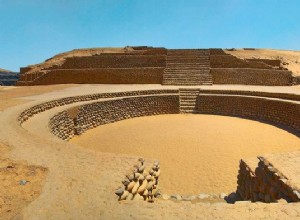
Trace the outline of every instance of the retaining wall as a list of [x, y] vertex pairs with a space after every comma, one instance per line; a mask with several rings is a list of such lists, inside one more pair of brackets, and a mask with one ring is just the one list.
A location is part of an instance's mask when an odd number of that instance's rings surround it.
[[75, 128], [73, 119], [70, 116], [67, 111], [64, 111], [59, 113], [50, 119], [49, 124], [50, 129], [53, 134], [64, 140], [68, 140], [74, 136], [74, 130]]
[[73, 57], [67, 58], [65, 62], [59, 67], [54, 66], [48, 69], [85, 69], [94, 68], [92, 69], [99, 68], [130, 68], [135, 67], [133, 68], [144, 67], [166, 67], [166, 55], [135, 55], [117, 54], [111, 55], [103, 54], [95, 56], [77, 57]]
[[282, 70], [266, 69], [247, 69], [231, 68], [233, 69], [227, 68], [214, 68], [210, 70], [213, 77], [213, 84], [233, 84], [254, 85], [277, 86], [287, 86], [291, 85], [293, 80], [292, 73], [289, 71]]
[[210, 62], [211, 68], [245, 68], [264, 69], [272, 69], [272, 66], [262, 62], [248, 61], [241, 59], [231, 55], [211, 55], [210, 58]]
[[286, 127], [295, 130], [300, 135], [300, 103], [291, 101], [286, 101], [275, 99], [258, 97], [226, 95], [200, 94], [197, 101], [197, 109], [199, 113], [204, 114], [211, 114], [232, 116], [243, 117], [256, 120], [260, 120], [272, 123]]
[[258, 157], [259, 161], [258, 165], [255, 171], [243, 160], [240, 161], [240, 168], [239, 168], [237, 192], [243, 200], [250, 200], [254, 202], [260, 201], [269, 203], [271, 202], [275, 202], [280, 199], [284, 199], [289, 202], [296, 202], [300, 201], [300, 191], [290, 185], [288, 179], [279, 171], [266, 159], [262, 157]]
[[121, 99], [99, 102], [86, 105], [79, 108], [78, 113], [76, 119], [76, 123], [75, 134], [79, 135], [83, 133], [87, 130], [98, 126], [104, 124], [112, 123], [118, 121], [131, 118], [143, 116], [157, 115], [164, 114], [179, 114], [179, 95], [160, 95], [158, 96], [149, 96], [126, 98]]
[[103, 93], [93, 94], [78, 96], [68, 97], [56, 100], [46, 102], [29, 108], [24, 111], [19, 115], [18, 120], [21, 124], [26, 121], [31, 117], [39, 113], [56, 107], [70, 104], [78, 102], [80, 102], [96, 100], [104, 98], [113, 98], [117, 97], [134, 96], [146, 95], [167, 94], [178, 94], [179, 92], [178, 90], [174, 90], [168, 89], [170, 90], [151, 90], [131, 91], [125, 92], [107, 93]]
[[[151, 68], [109, 68], [87, 69], [61, 69], [53, 70], [45, 74], [31, 82], [27, 82], [31, 85], [46, 85], [55, 83], [56, 84], [161, 84], [163, 75], [164, 69], [159, 67], [155, 68], [150, 67]], [[34, 79], [34, 77], [31, 78]]]

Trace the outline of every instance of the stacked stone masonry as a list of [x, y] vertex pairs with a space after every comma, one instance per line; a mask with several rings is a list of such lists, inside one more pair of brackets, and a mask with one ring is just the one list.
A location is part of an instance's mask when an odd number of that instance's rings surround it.
[[91, 101], [100, 99], [111, 98], [119, 97], [134, 96], [150, 95], [159, 94], [177, 94], [179, 90], [142, 90], [140, 91], [119, 92], [113, 93], [104, 93], [85, 95], [80, 96], [68, 97], [43, 103], [38, 105], [36, 105], [24, 111], [19, 115], [18, 120], [21, 124], [26, 121], [31, 117], [39, 113], [53, 108], [70, 104], [78, 102]]
[[254, 202], [260, 201], [269, 203], [278, 201], [279, 199], [283, 199], [289, 202], [300, 202], [300, 190], [292, 186], [287, 178], [266, 159], [262, 157], [258, 157], [259, 161], [258, 165], [255, 171], [251, 169], [249, 165], [245, 161], [241, 160], [237, 183], [238, 183], [237, 192], [243, 200], [250, 200]]
[[67, 111], [63, 111], [51, 118], [49, 124], [50, 129], [53, 134], [64, 140], [68, 140], [72, 138], [74, 136], [74, 132], [75, 128], [73, 119], [70, 116]]
[[254, 85], [277, 86], [287, 86], [292, 85], [293, 79], [292, 72], [283, 70], [263, 69], [254, 69], [248, 68], [250, 69], [242, 68], [243, 69], [235, 68], [212, 68], [211, 72], [213, 79], [214, 84], [233, 84]]
[[75, 134], [79, 135], [83, 133], [89, 129], [97, 127], [97, 126], [131, 118], [145, 116], [165, 114], [179, 114], [179, 100], [178, 95], [157, 95], [155, 96], [148, 96], [125, 98], [119, 99], [89, 104], [83, 106], [79, 108], [76, 120]]
[[205, 114], [211, 114], [233, 116], [241, 117], [268, 122], [294, 130], [296, 133], [300, 134], [300, 103], [298, 102], [289, 101], [260, 97], [243, 96], [235, 95], [224, 95], [204, 94], [200, 94], [198, 98], [198, 113]]

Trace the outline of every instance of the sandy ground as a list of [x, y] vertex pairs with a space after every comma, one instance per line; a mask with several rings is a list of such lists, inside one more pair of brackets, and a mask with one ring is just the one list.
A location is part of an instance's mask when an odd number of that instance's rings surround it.
[[261, 49], [249, 50], [237, 49], [239, 50], [231, 51], [227, 51], [226, 49], [226, 52], [239, 58], [245, 59], [249, 59], [253, 58], [258, 59], [278, 59], [282, 61], [282, 63], [286, 63], [285, 67], [289, 70], [293, 72], [295, 76], [300, 76], [300, 51], [281, 50], [265, 49]]
[[18, 215], [21, 211], [27, 205], [39, 196], [41, 192], [44, 181], [46, 177], [47, 169], [42, 167], [32, 166], [28, 165], [25, 161], [13, 161], [5, 157], [5, 154], [9, 151], [8, 147], [0, 143], [0, 204], [0, 219], [10, 219]]
[[88, 131], [82, 135], [71, 140], [72, 143], [98, 151], [104, 152], [129, 154], [137, 157], [139, 156], [160, 160], [163, 174], [161, 178], [160, 187], [163, 192], [169, 194], [177, 194], [186, 195], [204, 193], [214, 193], [218, 194], [223, 192], [228, 194], [236, 191], [236, 180], [239, 162], [241, 158], [254, 157], [261, 154], [289, 151], [297, 149], [300, 149], [300, 139], [289, 133], [273, 126], [249, 120], [231, 117], [207, 115], [162, 115], [158, 116], [143, 117], [127, 120], [116, 123], [104, 125]]
[[[15, 95], [16, 89], [5, 90], [15, 99], [20, 96], [27, 102], [8, 107], [0, 111], [0, 142], [12, 146], [7, 154], [8, 159], [14, 161], [25, 161], [30, 165], [46, 167], [48, 171], [42, 191], [39, 197], [29, 204], [18, 214], [19, 218], [28, 219], [135, 219], [242, 219], [268, 219], [300, 219], [300, 204], [286, 204], [282, 203], [272, 204], [254, 203], [256, 204], [242, 203], [232, 205], [224, 203], [197, 203], [183, 202], [177, 203], [170, 201], [158, 200], [152, 204], [141, 202], [125, 202], [120, 204], [114, 194], [114, 190], [120, 185], [120, 181], [124, 175], [124, 170], [128, 170], [137, 160], [136, 156], [118, 153], [107, 153], [65, 142], [54, 137], [45, 138], [44, 132], [50, 132], [45, 129], [35, 129], [39, 126], [43, 127], [52, 115], [45, 112], [40, 114], [35, 126], [28, 124], [24, 128], [20, 127], [16, 120], [17, 116], [25, 109], [33, 105], [50, 100], [73, 95], [110, 91], [109, 92], [124, 90], [151, 89], [163, 88], [158, 85], [118, 85], [114, 86], [106, 85], [79, 85], [71, 88], [63, 87], [55, 91], [42, 94], [38, 91], [26, 97], [22, 94]], [[205, 88], [218, 89], [234, 89], [272, 91], [300, 93], [299, 87], [267, 87], [227, 86], [214, 86]], [[290, 160], [289, 167], [294, 170], [298, 170], [299, 165], [298, 160]], [[282, 152], [278, 154], [283, 157], [286, 153]]]
[[41, 94], [59, 90], [75, 86], [70, 84], [71, 85], [59, 85], [39, 86], [25, 87], [21, 87], [9, 86], [11, 87], [4, 86], [0, 86], [0, 104], [1, 102], [0, 108], [0, 112], [5, 109], [13, 106], [28, 102], [28, 100], [24, 100], [23, 98], [28, 96]]

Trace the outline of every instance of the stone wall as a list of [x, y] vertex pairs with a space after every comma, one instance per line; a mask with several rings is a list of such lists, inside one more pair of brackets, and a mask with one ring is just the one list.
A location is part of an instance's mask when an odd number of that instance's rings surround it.
[[298, 77], [293, 77], [293, 85], [300, 85], [300, 76], [296, 76]]
[[260, 201], [269, 203], [271, 202], [275, 202], [280, 199], [284, 199], [289, 202], [300, 202], [300, 191], [290, 185], [288, 178], [286, 177], [279, 171], [266, 159], [262, 157], [258, 157], [259, 161], [258, 165], [255, 171], [243, 160], [240, 161], [240, 167], [238, 177], [238, 181], [237, 192], [243, 200], [250, 200], [254, 202]]
[[126, 98], [119, 99], [100, 102], [85, 105], [79, 108], [75, 124], [76, 122], [75, 134], [79, 135], [83, 133], [89, 129], [94, 128], [100, 125], [116, 122], [118, 121], [136, 117], [145, 116], [165, 114], [179, 114], [179, 95], [157, 95], [155, 96], [146, 96]]
[[78, 96], [69, 97], [51, 101], [46, 102], [29, 108], [24, 111], [19, 115], [18, 120], [21, 124], [26, 121], [31, 117], [39, 113], [56, 107], [70, 104], [78, 102], [91, 101], [106, 98], [113, 98], [117, 97], [134, 96], [144, 95], [165, 94], [178, 94], [179, 90], [174, 90], [168, 89], [170, 90], [151, 90], [131, 91], [125, 92], [107, 93], [103, 93], [93, 94]]
[[103, 54], [101, 55], [94, 56], [76, 57], [70, 57], [66, 59], [65, 63], [58, 67], [54, 66], [48, 69], [87, 69], [94, 68], [92, 69], [101, 68], [127, 68], [150, 67], [166, 67], [166, 55], [137, 55], [117, 54], [111, 55], [113, 54]]
[[285, 99], [287, 100], [300, 101], [300, 96], [296, 94], [288, 93], [275, 93], [256, 91], [251, 91], [233, 90], [214, 90], [200, 89], [199, 92], [201, 94], [222, 94], [231, 95], [250, 96], [264, 97], [273, 98]]
[[275, 124], [279, 126], [283, 126], [287, 129], [292, 129], [298, 133], [296, 134], [300, 134], [300, 106], [299, 102], [287, 101], [275, 99], [268, 98], [245, 96], [227, 95], [200, 94], [198, 98], [197, 105], [197, 109], [199, 113], [204, 114], [211, 114], [233, 116], [242, 117], [251, 119], [255, 120], [259, 120]]
[[292, 84], [293, 79], [291, 71], [268, 69], [249, 69], [241, 68], [243, 69], [235, 68], [215, 68], [210, 70], [213, 77], [213, 84], [233, 84], [254, 85], [277, 86], [288, 86]]
[[[45, 85], [52, 84], [53, 81], [56, 84], [161, 84], [164, 68], [159, 67], [155, 68], [150, 67], [151, 68], [109, 68], [87, 69], [61, 69], [53, 70], [50, 72], [41, 76], [32, 82], [27, 82], [31, 85]], [[34, 79], [34, 77], [31, 78]]]
[[49, 124], [50, 129], [53, 134], [64, 140], [68, 140], [72, 138], [74, 135], [74, 130], [75, 128], [73, 119], [70, 116], [67, 111], [64, 111], [59, 113], [50, 119]]
[[231, 55], [211, 55], [210, 58], [211, 68], [245, 68], [264, 69], [272, 69], [272, 66], [262, 62], [248, 61], [241, 59]]

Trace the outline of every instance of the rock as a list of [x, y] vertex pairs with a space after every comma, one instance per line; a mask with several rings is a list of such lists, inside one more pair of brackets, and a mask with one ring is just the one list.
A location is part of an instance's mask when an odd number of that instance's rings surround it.
[[134, 196], [137, 192], [140, 185], [139, 182], [136, 182], [131, 192]]
[[210, 195], [206, 194], [200, 194], [199, 193], [198, 198], [202, 200], [202, 199], [206, 199], [210, 198]]
[[171, 195], [170, 198], [173, 199], [180, 201], [182, 200], [182, 197], [179, 195]]
[[227, 197], [227, 194], [223, 193], [221, 193], [219, 197], [222, 199], [226, 199], [224, 198]]
[[300, 192], [296, 190], [294, 190], [293, 192], [297, 197], [299, 201], [300, 199]]
[[123, 187], [118, 188], [115, 192], [115, 193], [117, 196], [121, 196], [125, 190]]
[[120, 198], [120, 200], [125, 200], [129, 194], [129, 192], [128, 191], [124, 191]]
[[146, 180], [151, 181], [152, 180], [152, 176], [151, 175], [147, 175], [146, 178]]
[[144, 171], [145, 167], [143, 164], [142, 167], [141, 165], [138, 169], [138, 172], [142, 173]]
[[161, 172], [161, 170], [158, 170], [158, 171], [154, 173], [155, 178], [156, 177], [159, 177]]
[[143, 196], [147, 196], [149, 193], [147, 189], [145, 189], [144, 193], [143, 191]]
[[138, 191], [136, 191], [140, 194], [144, 194], [142, 193], [146, 190], [148, 183], [148, 181], [146, 180], [144, 180], [141, 185], [138, 189]]
[[148, 181], [147, 190], [153, 189], [152, 188], [155, 183], [154, 181], [150, 181], [149, 183]]
[[19, 185], [25, 185], [30, 181], [24, 180], [20, 180], [19, 183]]
[[140, 200], [140, 201], [144, 200], [143, 196], [142, 196], [138, 194], [136, 194], [133, 199], [134, 200]]
[[127, 187], [127, 190], [131, 192], [134, 186], [135, 186], [135, 182], [133, 180], [132, 183], [131, 181]]
[[182, 196], [182, 200], [185, 201], [191, 201], [196, 199], [198, 197], [191, 195], [193, 196]]
[[266, 203], [270, 203], [272, 200], [271, 201], [271, 196], [268, 194], [266, 194], [264, 200]]
[[128, 179], [123, 180], [122, 182], [124, 186], [128, 186], [130, 182]]
[[170, 196], [166, 194], [163, 194], [162, 197], [162, 199], [167, 200], [171, 199], [170, 198]]
[[130, 192], [126, 198], [126, 200], [132, 200], [134, 197], [135, 196], [131, 193]]

